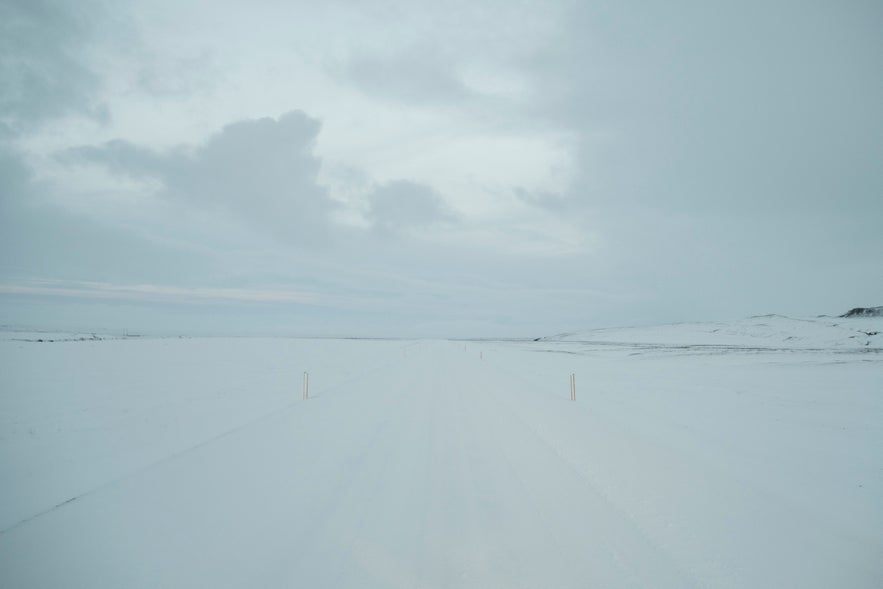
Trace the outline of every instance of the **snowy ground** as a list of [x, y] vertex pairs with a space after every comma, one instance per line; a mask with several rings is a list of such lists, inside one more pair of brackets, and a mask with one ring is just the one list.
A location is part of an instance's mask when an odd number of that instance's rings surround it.
[[[537, 342], [132, 338], [92, 340], [90, 334], [73, 336], [5, 333], [0, 346], [0, 587], [185, 587], [656, 587], [882, 587], [883, 583], [883, 351], [873, 343], [839, 344], [804, 331], [798, 344], [779, 336], [771, 347], [707, 339], [712, 329], [671, 326], [630, 338], [582, 336]], [[302, 401], [302, 374], [310, 371], [312, 397]], [[569, 374], [576, 373], [577, 401], [569, 401]], [[739, 322], [721, 328], [742, 333]]]
[[837, 317], [795, 318], [778, 315], [765, 315], [726, 322], [688, 323], [643, 327], [597, 329], [583, 332], [563, 334], [542, 339], [546, 341], [589, 341], [595, 343], [629, 343], [670, 347], [683, 346], [717, 348], [755, 348], [768, 351], [772, 350], [815, 349], [822, 351], [837, 349], [853, 350], [857, 348], [883, 348], [883, 317], [868, 317], [846, 318]]

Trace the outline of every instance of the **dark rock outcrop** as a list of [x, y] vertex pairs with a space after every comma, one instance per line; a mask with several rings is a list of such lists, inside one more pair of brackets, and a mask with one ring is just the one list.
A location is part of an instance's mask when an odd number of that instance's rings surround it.
[[859, 308], [854, 308], [839, 317], [845, 318], [852, 317], [883, 317], [883, 306], [877, 306], [879, 307]]

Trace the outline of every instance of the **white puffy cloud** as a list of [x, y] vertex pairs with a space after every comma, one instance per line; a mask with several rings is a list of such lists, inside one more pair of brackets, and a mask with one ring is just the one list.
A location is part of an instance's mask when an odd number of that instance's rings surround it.
[[409, 181], [400, 180], [387, 183], [375, 188], [368, 196], [369, 204], [368, 217], [375, 229], [383, 233], [393, 233], [415, 229], [421, 229], [434, 224], [453, 221], [456, 217], [446, 206], [440, 195], [430, 187]]
[[325, 189], [316, 182], [321, 161], [313, 153], [315, 140], [320, 128], [320, 123], [297, 110], [278, 117], [240, 121], [227, 125], [201, 145], [194, 147], [185, 146], [163, 152], [137, 146], [124, 140], [114, 140], [97, 147], [85, 146], [68, 149], [59, 156], [62, 161], [70, 164], [83, 163], [100, 164], [115, 173], [156, 181], [162, 184], [158, 194], [164, 198], [188, 203], [196, 207], [223, 211], [290, 241], [309, 244], [323, 241], [328, 237], [329, 214], [334, 206]]

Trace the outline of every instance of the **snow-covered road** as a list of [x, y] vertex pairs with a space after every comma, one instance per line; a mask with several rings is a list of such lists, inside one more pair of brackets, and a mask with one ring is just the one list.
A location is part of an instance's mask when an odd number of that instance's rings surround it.
[[[784, 587], [877, 587], [883, 584], [883, 409], [880, 354], [763, 354], [669, 355], [504, 342], [200, 339], [43, 343], [2, 341], [3, 382], [0, 465], [5, 487], [0, 538], [0, 587]], [[301, 373], [310, 370], [312, 398], [301, 400]], [[577, 402], [569, 401], [569, 373], [577, 373]]]

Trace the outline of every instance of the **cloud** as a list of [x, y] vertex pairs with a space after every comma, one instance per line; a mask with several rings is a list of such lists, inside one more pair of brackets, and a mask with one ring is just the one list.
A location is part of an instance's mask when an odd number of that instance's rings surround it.
[[688, 11], [674, 10], [663, 4], [637, 12], [624, 6], [608, 11], [586, 4], [574, 4], [558, 63], [566, 69], [554, 73], [571, 81], [566, 99], [547, 108], [565, 124], [579, 128], [583, 140], [579, 190], [589, 199], [605, 206], [652, 206], [672, 211], [726, 214], [761, 210], [783, 215], [795, 210], [833, 211], [844, 199], [880, 210], [878, 163], [872, 154], [880, 153], [883, 125], [879, 105], [883, 103], [883, 88], [871, 73], [880, 69], [879, 14], [861, 14], [861, 9], [749, 2], [725, 6], [695, 5]]
[[254, 227], [295, 243], [316, 244], [329, 238], [329, 216], [336, 204], [316, 181], [321, 161], [312, 153], [321, 123], [299, 111], [292, 111], [279, 117], [240, 121], [228, 125], [198, 147], [181, 147], [166, 151], [156, 151], [121, 140], [110, 141], [100, 146], [83, 146], [66, 150], [58, 156], [66, 164], [98, 164], [115, 173], [161, 182], [160, 196], [173, 201], [188, 203], [194, 207], [223, 211], [237, 218], [247, 220]]
[[72, 3], [48, 0], [12, 0], [0, 3], [0, 78], [0, 122], [17, 132], [26, 130], [51, 118], [71, 114], [85, 115], [103, 121], [108, 121], [109, 112], [99, 99], [100, 78], [87, 64], [81, 53], [90, 38], [90, 22], [102, 11], [101, 7], [90, 1]]
[[460, 81], [452, 64], [445, 61], [437, 51], [430, 47], [415, 46], [390, 56], [372, 55], [374, 56], [360, 55], [352, 59], [346, 66], [344, 75], [361, 89], [375, 95], [397, 101], [427, 105], [449, 105], [453, 102], [460, 101], [468, 97], [470, 93], [464, 84]]
[[[879, 8], [863, 2], [838, 7], [751, 1], [726, 6], [646, 4], [639, 8], [580, 2], [457, 2], [450, 4], [393, 1], [233, 4], [208, 12], [198, 3], [6, 0], [0, 4], [0, 271], [7, 284], [36, 279], [122, 285], [126, 301], [155, 289], [162, 301], [249, 300], [269, 291], [317, 293], [324, 302], [346, 293], [318, 322], [372, 321], [383, 327], [494, 319], [515, 329], [529, 320], [552, 331], [602, 324], [695, 319], [770, 312], [821, 312], [858, 305], [881, 291], [881, 116]], [[296, 111], [272, 119], [260, 116], [300, 108], [323, 121]], [[105, 102], [115, 116], [97, 125]]]
[[398, 180], [378, 186], [368, 197], [370, 207], [367, 215], [376, 230], [382, 233], [398, 233], [427, 227], [436, 224], [453, 221], [457, 218], [446, 206], [439, 193], [430, 187], [425, 185], [403, 180]]
[[20, 154], [0, 144], [0, 277], [13, 280], [42, 277], [66, 279], [121, 280], [142, 280], [179, 281], [196, 280], [215, 272], [214, 259], [194, 249], [157, 241], [112, 221], [60, 206], [50, 187], [35, 178], [31, 169]]
[[[795, 313], [823, 312], [879, 288], [880, 234], [872, 220], [883, 218], [883, 188], [877, 154], [883, 152], [883, 89], [875, 72], [880, 69], [880, 10], [854, 4], [850, 8], [749, 2], [727, 6], [695, 5], [680, 11], [662, 3], [635, 10], [623, 4], [612, 8], [586, 3], [571, 3], [567, 25], [534, 68], [533, 76], [549, 87], [564, 90], [543, 95], [542, 116], [577, 134], [576, 176], [561, 201], [576, 224], [599, 235], [598, 247], [580, 262], [579, 280], [611, 291], [639, 294], [646, 299], [627, 310], [642, 321], [667, 316], [672, 320], [753, 313], [759, 308]], [[553, 204], [523, 193], [518, 198], [538, 206]]]
[[119, 300], [173, 302], [200, 304], [206, 302], [276, 303], [318, 304], [327, 299], [320, 299], [317, 293], [282, 289], [265, 290], [234, 288], [202, 287], [187, 287], [147, 284], [122, 285], [113, 283], [43, 280], [12, 284], [0, 284], [0, 294], [13, 295], [30, 295]]
[[518, 200], [532, 207], [537, 207], [544, 210], [558, 212], [565, 212], [571, 204], [571, 200], [562, 194], [545, 191], [532, 191], [519, 186], [513, 189], [513, 193]]

